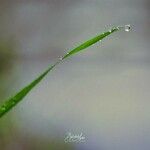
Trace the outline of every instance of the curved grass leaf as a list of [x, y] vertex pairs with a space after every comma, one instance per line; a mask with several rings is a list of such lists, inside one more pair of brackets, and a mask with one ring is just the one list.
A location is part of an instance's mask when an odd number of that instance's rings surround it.
[[118, 31], [119, 30], [124, 27], [121, 26], [121, 27], [112, 28], [112, 29], [97, 36], [83, 43], [77, 47], [72, 50], [71, 50], [57, 61], [54, 65], [50, 66], [49, 68], [33, 81], [28, 85], [21, 90], [13, 96], [4, 102], [4, 104], [0, 106], [0, 119], [3, 116], [15, 106], [36, 86], [54, 67], [68, 57], [69, 57], [92, 45], [99, 41], [101, 41], [101, 40], [114, 32]]

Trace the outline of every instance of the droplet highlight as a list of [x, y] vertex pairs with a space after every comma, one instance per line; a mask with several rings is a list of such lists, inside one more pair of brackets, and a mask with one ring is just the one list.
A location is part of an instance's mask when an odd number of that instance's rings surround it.
[[60, 58], [59, 56], [59, 60], [62, 61], [63, 59], [62, 55]]
[[125, 25], [125, 27], [124, 28], [126, 32], [129, 32], [131, 28], [131, 26], [129, 25]]
[[111, 31], [113, 30], [109, 30], [109, 33], [113, 32]]

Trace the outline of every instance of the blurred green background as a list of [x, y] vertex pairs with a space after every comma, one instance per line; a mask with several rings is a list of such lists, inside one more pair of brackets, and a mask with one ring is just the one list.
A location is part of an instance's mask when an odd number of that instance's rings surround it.
[[[149, 28], [150, 24], [149, 4], [149, 0], [48, 0], [12, 0], [0, 0], [0, 103], [23, 87], [32, 80], [69, 49], [90, 38], [97, 34], [109, 29], [113, 26], [131, 24], [132, 28], [130, 32], [118, 32], [90, 48], [86, 51], [70, 58], [50, 73], [19, 105], [0, 120], [0, 150], [48, 150], [52, 149], [69, 150], [150, 150], [150, 108], [149, 110], [150, 103], [150, 53], [149, 46], [150, 32]], [[65, 143], [64, 138], [67, 132], [78, 134], [83, 133], [86, 141], [83, 143]]]

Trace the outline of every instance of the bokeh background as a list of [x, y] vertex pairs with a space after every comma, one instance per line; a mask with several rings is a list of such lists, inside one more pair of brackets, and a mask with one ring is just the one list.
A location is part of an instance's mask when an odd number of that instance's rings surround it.
[[[48, 150], [52, 149], [67, 150], [150, 150], [150, 83], [150, 51], [149, 46], [150, 32], [149, 28], [150, 24], [149, 4], [149, 0], [0, 0], [0, 103], [26, 85], [34, 79], [51, 64], [67, 51], [80, 43], [114, 26], [127, 24], [131, 24], [132, 28], [129, 33], [122, 31], [114, 34], [85, 51], [77, 55], [70, 58], [58, 66], [15, 108], [0, 120], [0, 150]], [[67, 132], [71, 132], [75, 134], [83, 133], [86, 141], [83, 143], [65, 143], [64, 138]]]

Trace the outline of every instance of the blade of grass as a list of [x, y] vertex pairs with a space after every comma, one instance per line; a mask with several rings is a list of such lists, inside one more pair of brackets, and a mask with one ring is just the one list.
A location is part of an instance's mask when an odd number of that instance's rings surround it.
[[79, 52], [84, 49], [85, 49], [99, 41], [101, 41], [101, 40], [114, 32], [115, 32], [123, 28], [125, 28], [121, 26], [119, 27], [112, 28], [112, 29], [97, 36], [83, 43], [75, 48], [71, 50], [58, 60], [55, 64], [51, 66], [44, 72], [38, 77], [28, 85], [22, 89], [17, 93], [13, 96], [4, 102], [4, 104], [0, 106], [0, 119], [3, 116], [15, 106], [36, 86], [53, 68], [65, 59]]

